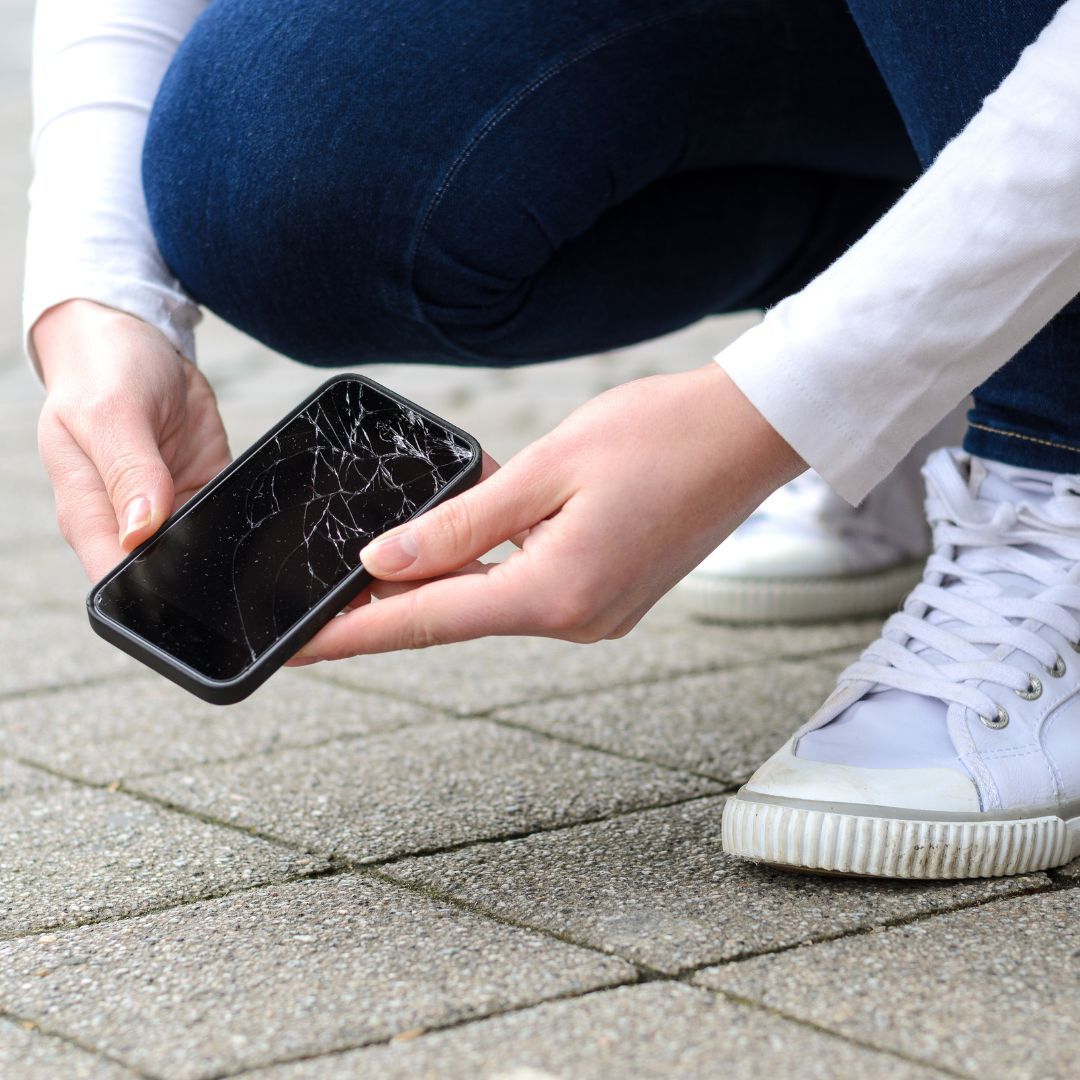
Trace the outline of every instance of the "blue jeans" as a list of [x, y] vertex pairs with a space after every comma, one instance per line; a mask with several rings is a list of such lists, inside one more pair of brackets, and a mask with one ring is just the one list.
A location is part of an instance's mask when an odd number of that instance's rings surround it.
[[[143, 179], [153, 229], [165, 260], [194, 298], [249, 334], [299, 361], [327, 365], [396, 361], [497, 365], [529, 363], [614, 348], [670, 331], [713, 313], [768, 306], [801, 287], [867, 229], [974, 112], [1059, 5], [1036, 0], [994, 17], [989, 5], [950, 0], [839, 0], [501, 0], [216, 0], [193, 27], [165, 76], [152, 114], [143, 157]], [[1080, 471], [1080, 318], [1068, 309], [976, 393], [967, 448], [998, 460], [1060, 471]]]

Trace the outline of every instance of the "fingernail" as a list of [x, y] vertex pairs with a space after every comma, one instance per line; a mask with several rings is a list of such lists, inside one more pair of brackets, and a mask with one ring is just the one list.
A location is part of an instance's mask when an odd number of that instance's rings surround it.
[[406, 531], [379, 539], [368, 545], [361, 553], [362, 560], [367, 569], [376, 574], [400, 571], [413, 563], [418, 556], [418, 547], [411, 531]]
[[126, 516], [125, 537], [149, 524], [151, 520], [151, 505], [149, 499], [143, 496], [139, 496], [132, 500], [129, 504]]

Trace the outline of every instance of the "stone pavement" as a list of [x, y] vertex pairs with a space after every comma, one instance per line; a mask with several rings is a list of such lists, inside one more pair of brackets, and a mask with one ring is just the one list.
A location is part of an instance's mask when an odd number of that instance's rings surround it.
[[[267, 1080], [351, 1077], [790, 1077], [1075, 1076], [1080, 1068], [1080, 867], [991, 882], [904, 884], [787, 875], [729, 860], [719, 846], [723, 800], [826, 692], [835, 673], [874, 632], [874, 622], [736, 631], [693, 623], [670, 597], [627, 639], [584, 647], [533, 639], [491, 641], [281, 672], [244, 704], [223, 709], [201, 704], [92, 635], [82, 607], [88, 582], [57, 534], [33, 433], [41, 393], [22, 362], [17, 295], [24, 218], [27, 0], [0, 0], [0, 287], [0, 976], [0, 1077], [205, 1078], [243, 1074]], [[700, 363], [746, 323], [720, 319], [647, 347], [530, 370], [491, 372], [381, 367], [371, 373], [472, 430], [496, 457], [505, 457], [597, 391], [639, 374]], [[211, 321], [201, 333], [202, 362], [217, 389], [235, 450], [241, 449], [329, 373], [296, 366]]]

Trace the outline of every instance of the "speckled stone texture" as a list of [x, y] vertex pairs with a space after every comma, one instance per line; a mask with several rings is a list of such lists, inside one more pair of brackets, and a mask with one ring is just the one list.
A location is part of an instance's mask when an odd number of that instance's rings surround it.
[[660, 1077], [774, 1080], [778, 1077], [825, 1078], [879, 1077], [894, 1080], [926, 1080], [940, 1074], [888, 1055], [868, 1050], [787, 1021], [681, 985], [671, 984], [621, 988], [592, 994], [573, 1002], [553, 1003], [460, 1028], [348, 1054], [259, 1071], [249, 1080], [358, 1080], [362, 1077], [402, 1080], [422, 1077], [434, 1080], [511, 1080], [548, 1080], [553, 1077], [580, 1080], [643, 1080]]
[[645, 685], [631, 685], [591, 695], [525, 705], [496, 714], [501, 719], [565, 739], [617, 753], [634, 755], [715, 777], [729, 784], [741, 783], [799, 727], [833, 689], [836, 675], [852, 657], [846, 653], [813, 661], [755, 662], [730, 670]]
[[483, 722], [457, 721], [414, 727], [402, 732], [252, 757], [241, 762], [132, 780], [132, 787], [177, 805], [323, 852], [366, 862], [488, 838], [514, 835], [719, 790], [715, 783], [659, 767], [576, 749], [552, 740]]
[[274, 676], [274, 691], [227, 707], [208, 705], [153, 673], [96, 686], [0, 702], [0, 750], [96, 784], [265, 753], [277, 749], [317, 744], [333, 738], [396, 730], [417, 723], [430, 722], [435, 715], [422, 707], [383, 696], [367, 695], [311, 679], [299, 670], [282, 670]]
[[62, 1039], [43, 1034], [30, 1021], [22, 1025], [0, 1018], [0, 1075], [21, 1080], [137, 1080], [139, 1074], [105, 1058], [88, 1052]]
[[[203, 704], [93, 635], [84, 610], [90, 582], [57, 531], [51, 490], [36, 451], [37, 415], [45, 393], [26, 367], [19, 313], [28, 176], [30, 0], [0, 0], [0, 1080], [360, 1080], [660, 1080], [980, 1077], [1040, 1080], [1080, 1076], [1080, 864], [1023, 878], [953, 884], [894, 883], [789, 875], [728, 859], [718, 843], [722, 801], [828, 694], [835, 673], [877, 635], [880, 619], [822, 625], [725, 627], [694, 622], [679, 592], [668, 594], [628, 637], [587, 647], [540, 639], [491, 640], [281, 671], [247, 701], [224, 709]], [[462, 426], [502, 463], [597, 393], [635, 377], [701, 366], [757, 319], [751, 312], [603, 356], [501, 370], [374, 364], [362, 372]], [[241, 451], [332, 374], [278, 357], [208, 314], [198, 331], [199, 362], [216, 394], [234, 453]]]
[[316, 872], [325, 865], [322, 860], [242, 833], [175, 814], [122, 793], [67, 786], [0, 802], [0, 938], [60, 925], [124, 916], [217, 893]]
[[663, 611], [658, 619], [648, 616], [626, 638], [586, 646], [539, 638], [496, 638], [426, 649], [421, 672], [412, 653], [356, 658], [333, 664], [320, 664], [308, 669], [314, 674], [363, 689], [390, 692], [461, 715], [487, 713], [496, 708], [655, 681], [677, 675], [721, 669], [754, 662], [746, 671], [747, 680], [770, 680], [776, 659], [863, 647], [872, 637], [871, 627], [856, 623], [806, 627], [793, 632], [786, 628], [752, 627], [737, 631], [692, 622], [684, 616], [676, 622]]
[[884, 931], [713, 969], [698, 976], [699, 982], [881, 1048], [893, 1049], [968, 1075], [1019, 1078], [1075, 1078], [1080, 1067], [1080, 892], [1073, 890], [1007, 900]]
[[0, 697], [58, 686], [87, 683], [129, 674], [143, 666], [99, 638], [91, 630], [81, 605], [69, 612], [37, 611], [20, 612], [0, 619], [0, 655], [4, 658], [0, 668]]
[[61, 786], [61, 781], [41, 771], [8, 759], [0, 758], [0, 801], [22, 795], [38, 794], [50, 789], [55, 790]]
[[521, 839], [395, 863], [386, 871], [395, 878], [456, 898], [477, 909], [554, 932], [667, 973], [852, 932], [1051, 885], [1042, 873], [1008, 879], [943, 883], [869, 881], [777, 872], [723, 854], [719, 830], [723, 799], [708, 799]]
[[72, 930], [49, 937], [0, 943], [0, 1010], [10, 1010], [100, 1049], [134, 1067], [177, 1080], [189, 1080], [362, 1043], [633, 979], [635, 971], [625, 962], [488, 920], [377, 880], [344, 876], [250, 891], [134, 919]]

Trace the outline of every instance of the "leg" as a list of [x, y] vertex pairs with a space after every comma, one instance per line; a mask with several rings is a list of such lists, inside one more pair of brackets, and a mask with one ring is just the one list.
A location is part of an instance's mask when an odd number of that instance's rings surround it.
[[593, 0], [589, 3], [470, 5], [461, 0], [432, 4], [216, 0], [184, 42], [162, 85], [145, 144], [144, 183], [153, 226], [166, 261], [197, 299], [273, 347], [306, 362], [336, 364], [376, 359], [514, 364], [610, 348], [671, 330], [711, 313], [771, 303], [807, 280], [864, 230], [915, 174], [918, 165], [891, 101], [840, 0], [766, 0], [750, 5], [684, 0]]
[[[1062, 0], [1037, 0], [1007, 7], [950, 0], [893, 3], [886, 0], [849, 0], [849, 6], [903, 116], [908, 133], [924, 165], [961, 129], [1018, 60], [1020, 53], [1050, 20]], [[976, 390], [964, 446], [968, 451], [1011, 464], [1062, 472], [1080, 472], [1080, 300], [1074, 300], [1007, 364]]]
[[[805, 726], [760, 769], [724, 810], [724, 840], [727, 851], [796, 867], [895, 877], [952, 878], [1007, 875], [1061, 865], [1080, 855], [1080, 548], [1080, 480], [1080, 446], [1079, 316], [1074, 304], [978, 391], [966, 445], [977, 457], [940, 449], [926, 462], [927, 508], [936, 544], [922, 581], [859, 659], [841, 674], [837, 689]], [[925, 162], [964, 124], [1059, 5], [1050, 0], [1009, 7], [941, 0], [907, 3], [849, 0]]]

